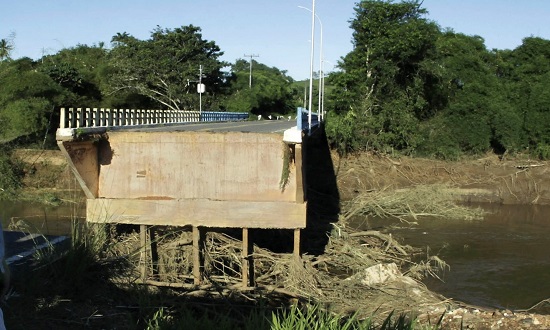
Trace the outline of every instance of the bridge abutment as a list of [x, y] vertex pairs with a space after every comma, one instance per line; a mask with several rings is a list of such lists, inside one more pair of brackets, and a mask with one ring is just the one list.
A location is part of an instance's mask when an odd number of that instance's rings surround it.
[[87, 197], [87, 221], [93, 223], [137, 224], [141, 229], [144, 258], [151, 258], [151, 241], [146, 239], [149, 226], [191, 226], [193, 241], [194, 284], [200, 284], [202, 263], [201, 250], [201, 233], [210, 228], [241, 228], [243, 237], [242, 256], [242, 275], [243, 285], [252, 285], [254, 281], [252, 268], [253, 262], [248, 236], [248, 229], [288, 229], [294, 231], [294, 253], [298, 258], [300, 254], [300, 230], [306, 226], [305, 155], [300, 142], [284, 143], [281, 134], [241, 132], [137, 131], [116, 130], [98, 134], [81, 134], [72, 138], [58, 138], [58, 145], [69, 161], [70, 166]]

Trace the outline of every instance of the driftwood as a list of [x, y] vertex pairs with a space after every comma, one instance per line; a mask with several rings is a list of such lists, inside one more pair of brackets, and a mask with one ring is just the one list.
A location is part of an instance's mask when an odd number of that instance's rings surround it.
[[525, 169], [539, 167], [545, 166], [547, 164], [526, 164], [522, 165], [516, 165], [515, 167], [519, 169]]
[[307, 300], [306, 297], [282, 288], [270, 285], [257, 286], [253, 287], [244, 286], [241, 284], [234, 284], [221, 287], [218, 285], [208, 284], [196, 286], [192, 284], [167, 282], [150, 280], [136, 282], [139, 284], [151, 285], [152, 286], [189, 290], [184, 294], [188, 296], [201, 297], [211, 295], [222, 295], [227, 296], [234, 292], [246, 293], [244, 292], [253, 293], [256, 295], [264, 297], [268, 294], [276, 293], [293, 298], [303, 300]]

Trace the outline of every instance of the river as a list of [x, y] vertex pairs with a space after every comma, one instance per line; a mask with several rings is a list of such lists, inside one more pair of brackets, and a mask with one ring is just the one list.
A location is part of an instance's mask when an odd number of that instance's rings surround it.
[[[473, 221], [433, 218], [421, 218], [416, 225], [409, 225], [398, 220], [378, 219], [361, 220], [360, 222], [369, 229], [383, 230], [391, 233], [405, 244], [429, 250], [431, 255], [437, 255], [451, 266], [441, 275], [442, 281], [431, 279], [425, 281], [428, 288], [449, 298], [471, 304], [488, 307], [515, 309], [527, 309], [542, 300], [550, 298], [550, 206], [479, 204], [488, 212], [483, 220]], [[30, 232], [35, 232], [51, 235], [65, 235], [70, 234], [72, 219], [82, 219], [85, 213], [84, 205], [48, 206], [18, 202], [0, 202], [0, 216], [5, 229], [13, 228], [18, 222], [26, 225]]]
[[428, 288], [449, 298], [478, 306], [513, 309], [526, 309], [543, 300], [550, 298], [550, 206], [480, 204], [472, 206], [479, 206], [489, 212], [483, 220], [474, 221], [434, 218], [423, 218], [418, 220], [418, 225], [408, 225], [397, 220], [379, 219], [367, 221], [370, 228], [383, 229], [402, 239], [402, 243], [417, 247], [421, 247], [432, 255], [437, 255], [451, 266], [441, 275], [442, 281], [431, 279], [424, 281]]
[[72, 220], [82, 220], [85, 215], [85, 206], [81, 204], [67, 204], [59, 206], [46, 205], [38, 203], [19, 202], [7, 201], [0, 201], [0, 218], [4, 230], [12, 230], [49, 235], [67, 235], [71, 233]]

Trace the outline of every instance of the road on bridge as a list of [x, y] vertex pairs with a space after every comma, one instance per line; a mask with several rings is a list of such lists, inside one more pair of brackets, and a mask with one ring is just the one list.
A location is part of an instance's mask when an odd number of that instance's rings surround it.
[[137, 128], [124, 127], [124, 131], [135, 131], [139, 132], [160, 131], [193, 131], [216, 132], [239, 132], [262, 133], [278, 133], [282, 134], [286, 130], [296, 126], [296, 120], [262, 120], [258, 121], [248, 121], [226, 122], [211, 122], [189, 123], [178, 125], [174, 125], [155, 127], [135, 127]]

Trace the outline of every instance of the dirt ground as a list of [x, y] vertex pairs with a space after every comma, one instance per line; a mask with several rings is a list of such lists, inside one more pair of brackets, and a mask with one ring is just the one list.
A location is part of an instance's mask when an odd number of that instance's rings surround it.
[[[386, 156], [367, 153], [340, 158], [335, 152], [331, 154], [340, 202], [349, 200], [364, 191], [390, 191], [410, 188], [419, 185], [444, 184], [457, 195], [460, 201], [484, 202], [514, 204], [550, 204], [550, 162], [543, 162], [523, 157], [502, 160], [498, 156], [489, 154], [484, 157], [454, 162]], [[332, 308], [337, 311], [349, 312], [358, 308], [362, 305], [371, 305], [373, 309], [385, 312], [396, 310], [409, 311], [415, 315], [421, 324], [436, 324], [441, 319], [442, 329], [550, 329], [550, 301], [544, 301], [527, 311], [491, 310], [463, 304], [427, 291], [421, 284], [407, 280], [397, 280], [374, 288], [362, 286], [358, 291], [357, 283], [342, 281], [335, 282], [334, 287], [324, 289], [336, 291], [348, 302]], [[17, 155], [32, 166], [26, 178], [27, 190], [47, 190], [55, 192], [73, 191], [78, 189], [66, 166], [60, 152], [19, 151]], [[310, 259], [312, 263], [321, 264], [322, 257]], [[368, 247], [369, 240], [358, 240], [362, 244]], [[82, 195], [71, 193], [81, 199]]]

